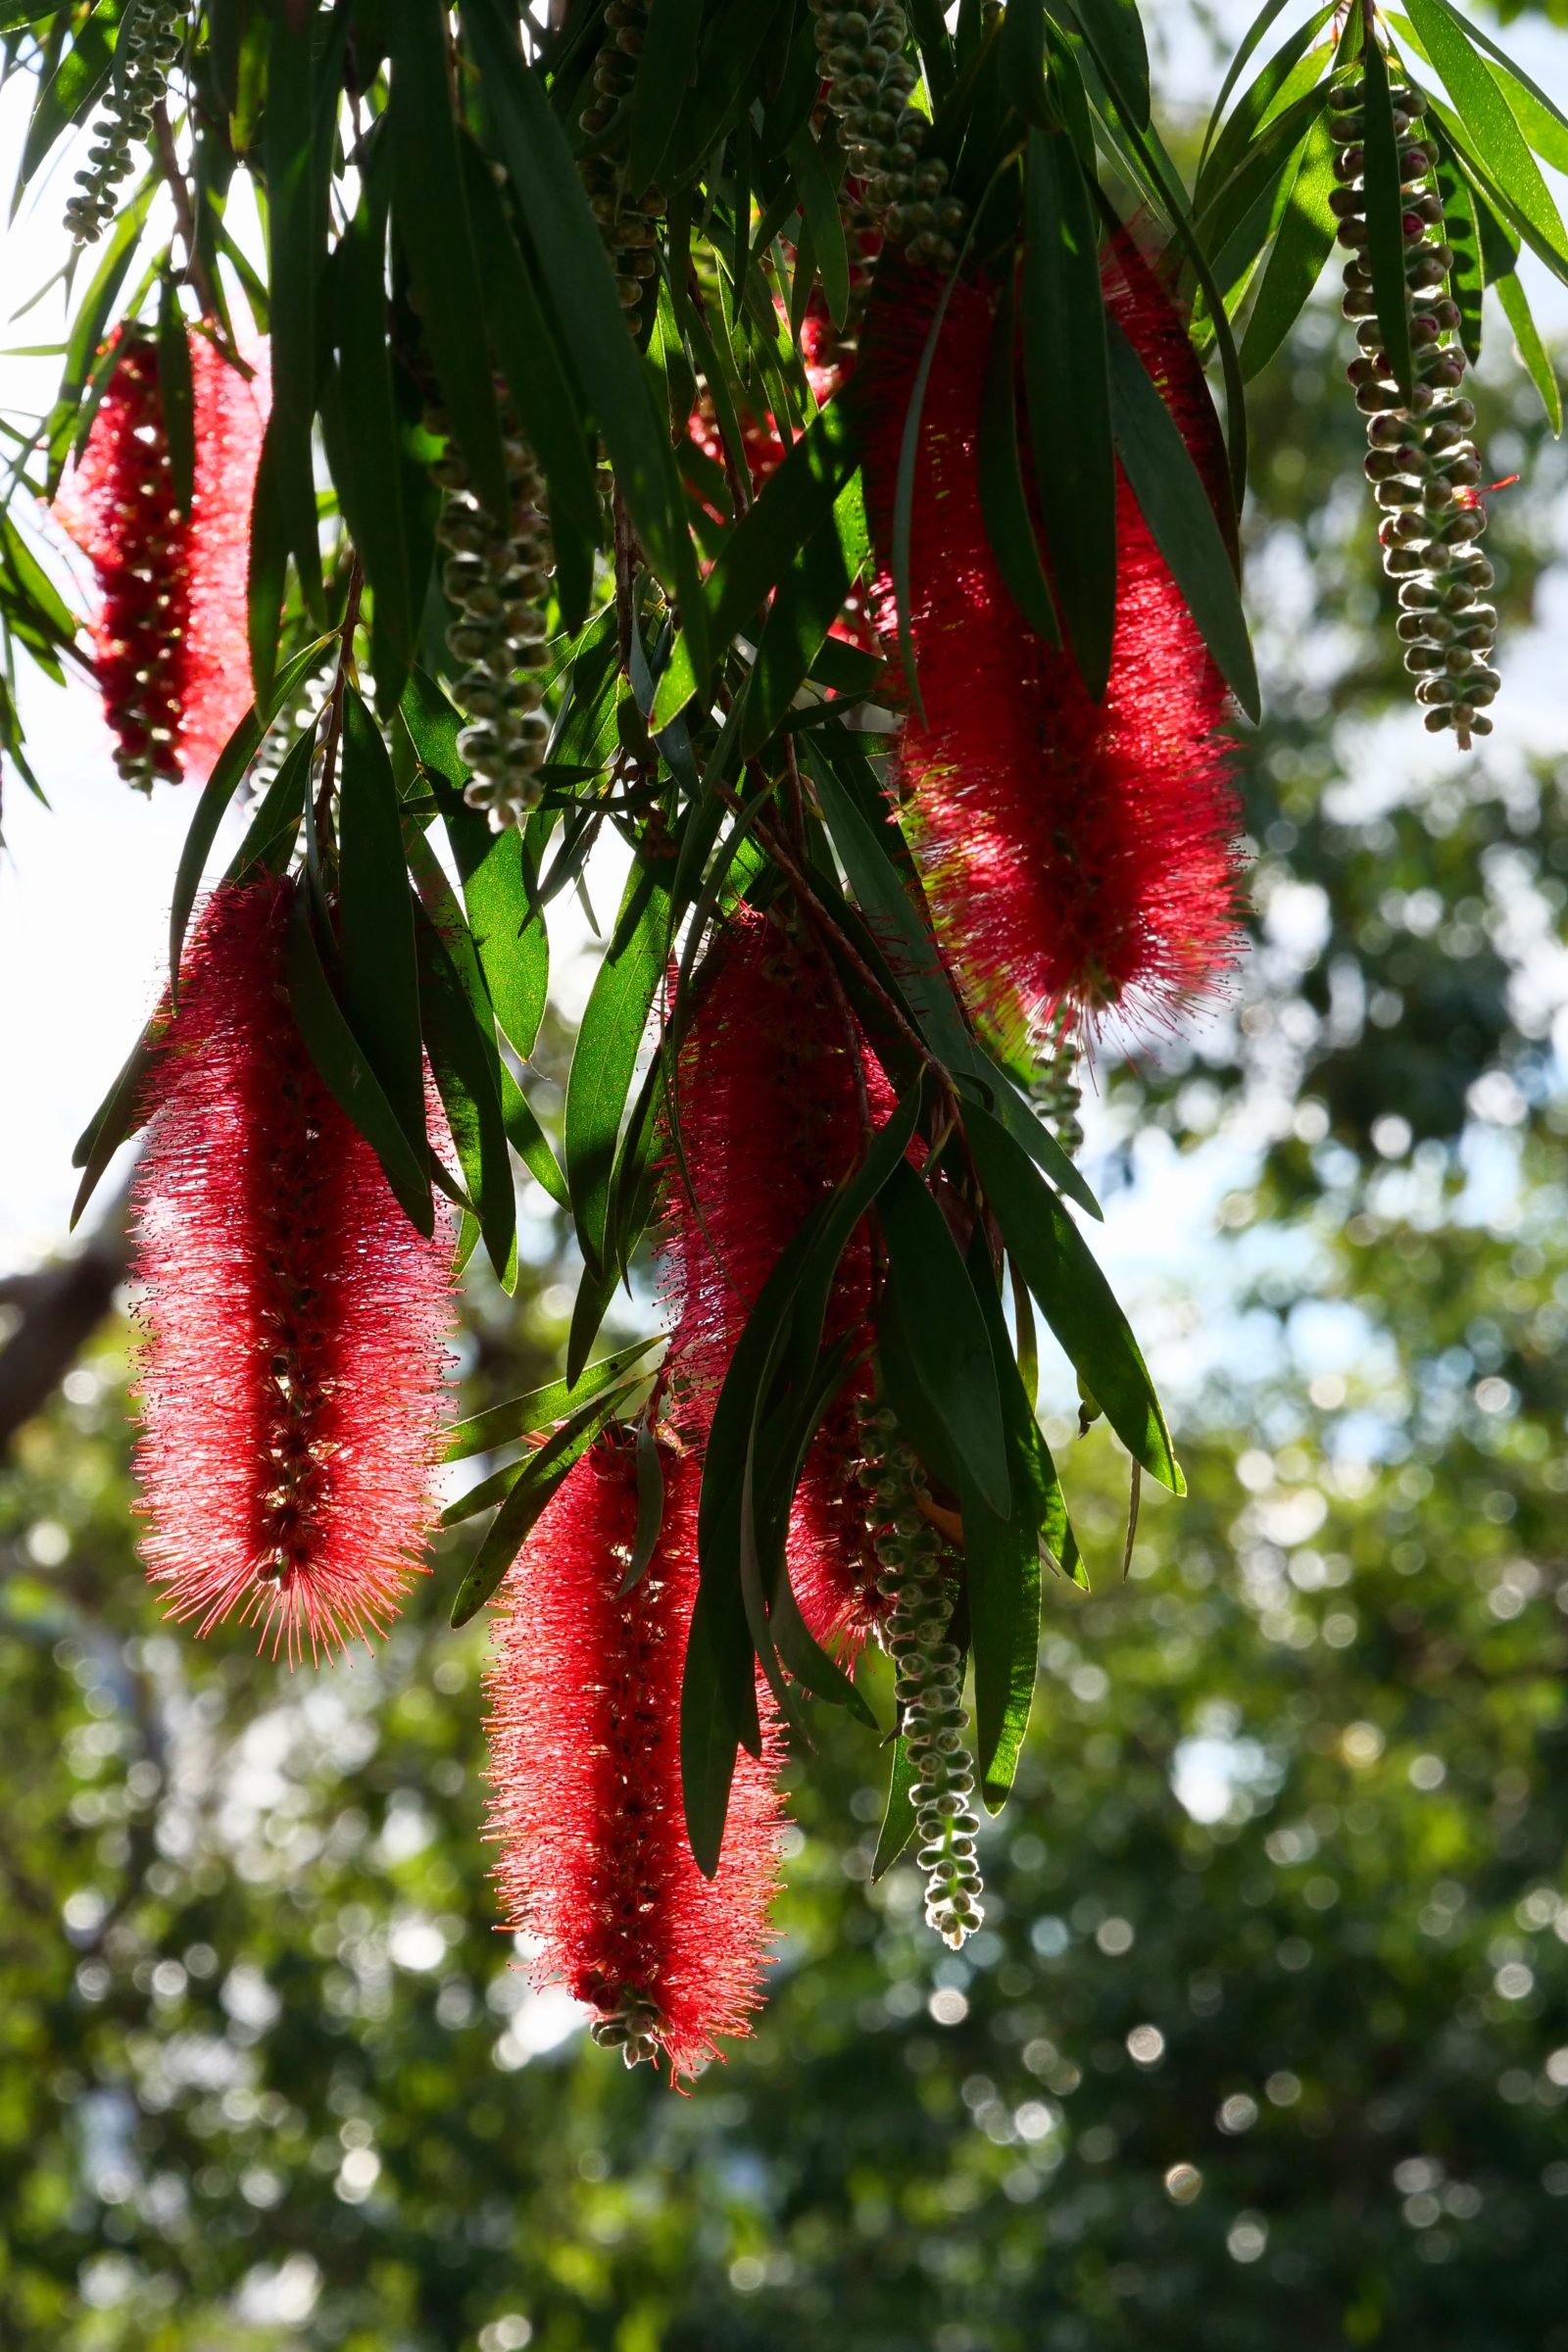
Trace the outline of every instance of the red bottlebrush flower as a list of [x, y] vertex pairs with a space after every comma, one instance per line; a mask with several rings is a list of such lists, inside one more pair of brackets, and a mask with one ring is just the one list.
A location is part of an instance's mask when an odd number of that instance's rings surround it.
[[144, 1559], [177, 1619], [196, 1617], [202, 1635], [236, 1609], [293, 1660], [385, 1629], [417, 1557], [438, 1452], [451, 1241], [442, 1221], [428, 1242], [410, 1225], [369, 1148], [321, 1085], [290, 1014], [282, 983], [289, 882], [270, 877], [217, 889], [195, 933], [157, 1075], [157, 1102], [133, 1191], [136, 1279], [145, 1287], [138, 1383]]
[[175, 504], [155, 345], [126, 337], [81, 457], [62, 488], [55, 511], [94, 564], [102, 599], [93, 624], [98, 681], [122, 775], [147, 789], [155, 779], [205, 778], [252, 700], [246, 627], [250, 510], [268, 405], [266, 369], [248, 378], [201, 333], [189, 335], [196, 450], [189, 514]]
[[[1136, 1028], [1165, 1022], [1211, 990], [1236, 954], [1237, 817], [1222, 732], [1227, 694], [1123, 477], [1117, 476], [1118, 613], [1108, 692], [1098, 706], [1085, 689], [1070, 653], [1054, 653], [1022, 622], [992, 556], [981, 512], [976, 456], [991, 302], [976, 285], [956, 287], [927, 384], [911, 526], [910, 617], [923, 712], [906, 717], [895, 764], [941, 932], [976, 1012], [1004, 1034], [1022, 1019], [1038, 1046], [1057, 1013], [1120, 1016]], [[895, 482], [909, 392], [941, 288], [906, 270], [880, 291], [861, 348], [871, 428], [865, 471], [876, 541], [890, 547]], [[1146, 262], [1123, 240], [1105, 263], [1106, 300], [1160, 389], [1200, 469], [1210, 473], [1216, 460], [1214, 416], [1179, 315]], [[885, 633], [894, 630], [893, 583], [885, 570], [876, 595]]]
[[[860, 1053], [818, 952], [768, 916], [743, 909], [734, 918], [679, 1056], [680, 1161], [672, 1152], [665, 1173], [663, 1289], [677, 1321], [667, 1370], [675, 1416], [689, 1440], [701, 1445], [737, 1342], [767, 1277], [810, 1211], [850, 1171], [862, 1152], [864, 1114], [878, 1125], [892, 1106], [886, 1080], [873, 1059], [861, 1061], [866, 1105], [862, 1115], [853, 1055]], [[852, 1475], [859, 1450], [849, 1393], [837, 1399], [813, 1445], [792, 1513], [788, 1562], [797, 1600], [816, 1637], [862, 1638], [875, 1610], [875, 1565]], [[860, 1333], [870, 1306], [870, 1253], [863, 1227], [853, 1237], [840, 1266], [824, 1335], [829, 1343]]]
[[782, 1815], [772, 1784], [783, 1756], [775, 1723], [763, 1700], [764, 1757], [738, 1756], [720, 1866], [710, 1882], [698, 1871], [685, 1835], [679, 1754], [679, 1694], [688, 1632], [697, 1590], [697, 1465], [692, 1456], [667, 1454], [664, 1522], [648, 1570], [627, 1599], [616, 1597], [632, 1552], [637, 1514], [635, 1455], [631, 1445], [602, 1437], [576, 1464], [545, 1510], [501, 1589], [488, 1681], [490, 1764], [489, 1835], [504, 1848], [496, 1874], [508, 1925], [539, 1938], [535, 1982], [559, 1980], [598, 2013], [596, 2038], [624, 2047], [628, 2063], [662, 2049], [677, 2080], [714, 2051], [718, 2036], [743, 2034], [760, 1998], [770, 1902], [775, 1889]]

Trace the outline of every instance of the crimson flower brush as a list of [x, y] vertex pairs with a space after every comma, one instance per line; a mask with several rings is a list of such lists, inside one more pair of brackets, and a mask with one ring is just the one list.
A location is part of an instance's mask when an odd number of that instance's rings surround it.
[[421, 1238], [395, 1200], [373, 1152], [319, 1082], [289, 1010], [282, 973], [291, 883], [270, 876], [215, 890], [185, 957], [180, 996], [155, 1074], [156, 1104], [133, 1190], [134, 1276], [143, 1292], [137, 1383], [144, 1560], [174, 1615], [205, 1634], [234, 1611], [293, 1661], [385, 1630], [419, 1552], [439, 1443], [452, 1237]]
[[677, 2081], [716, 2051], [717, 2038], [745, 2034], [761, 1996], [769, 1906], [776, 1886], [782, 1813], [772, 1785], [783, 1756], [774, 1719], [763, 1696], [764, 1756], [739, 1755], [721, 1861], [711, 1882], [700, 1873], [686, 1840], [679, 1756], [680, 1683], [697, 1584], [698, 1465], [691, 1455], [666, 1452], [663, 1526], [645, 1574], [627, 1596], [618, 1592], [631, 1559], [638, 1512], [634, 1446], [604, 1436], [579, 1459], [547, 1507], [501, 1587], [487, 1685], [491, 1793], [487, 1832], [503, 1848], [496, 1874], [508, 1926], [537, 1938], [536, 1982], [560, 1981], [596, 2011], [595, 2039], [622, 2049], [628, 2064], [663, 2053]]
[[[878, 1125], [892, 1105], [885, 1079], [852, 1029], [815, 944], [787, 932], [775, 917], [741, 908], [734, 918], [679, 1056], [679, 1155], [671, 1149], [666, 1171], [662, 1259], [665, 1296], [676, 1321], [667, 1367], [673, 1414], [690, 1441], [701, 1446], [738, 1340], [768, 1276], [811, 1210], [849, 1174], [863, 1147], [865, 1121]], [[853, 1477], [859, 1450], [852, 1399], [865, 1389], [858, 1374], [831, 1408], [809, 1453], [791, 1518], [789, 1560], [793, 1591], [816, 1637], [844, 1634], [853, 1645], [874, 1620], [876, 1572]], [[840, 1266], [827, 1317], [825, 1342], [869, 1343], [870, 1255], [863, 1226], [853, 1236]]]
[[189, 335], [195, 470], [188, 514], [176, 502], [156, 347], [140, 338], [126, 336], [81, 457], [62, 486], [55, 512], [94, 564], [100, 600], [92, 624], [98, 680], [122, 776], [147, 791], [156, 780], [205, 779], [252, 701], [246, 624], [250, 512], [268, 407], [266, 367], [248, 378], [201, 333]]
[[[910, 619], [921, 704], [906, 716], [893, 767], [942, 936], [976, 1013], [1004, 1036], [1023, 1025], [1039, 1049], [1058, 1016], [1116, 1017], [1136, 1031], [1164, 1024], [1210, 992], [1236, 954], [1236, 809], [1227, 775], [1224, 688], [1124, 478], [1117, 476], [1117, 617], [1109, 685], [1102, 704], [1091, 700], [1069, 652], [1054, 652], [1024, 625], [1005, 588], [985, 533], [977, 467], [984, 352], [992, 330], [991, 302], [978, 285], [956, 286], [926, 386], [911, 522]], [[895, 485], [909, 392], [942, 289], [906, 270], [879, 289], [861, 343], [862, 387], [872, 421], [864, 467], [874, 535], [884, 558], [891, 547]], [[1180, 317], [1150, 268], [1124, 238], [1105, 261], [1106, 301], [1159, 388], [1201, 471], [1214, 466], [1215, 420]], [[895, 631], [893, 583], [885, 563], [875, 596], [885, 635]]]

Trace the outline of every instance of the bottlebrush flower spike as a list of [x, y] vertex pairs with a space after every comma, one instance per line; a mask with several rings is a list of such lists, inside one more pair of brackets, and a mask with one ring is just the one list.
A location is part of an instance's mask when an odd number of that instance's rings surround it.
[[[984, 352], [992, 329], [991, 302], [978, 286], [956, 286], [926, 388], [911, 523], [910, 619], [923, 710], [906, 716], [894, 765], [941, 931], [976, 1013], [1004, 1035], [1022, 1020], [1038, 1050], [1059, 1008], [1146, 1028], [1166, 1023], [1211, 990], [1236, 955], [1236, 812], [1221, 731], [1226, 691], [1122, 475], [1117, 482], [1118, 609], [1108, 692], [1097, 706], [1067, 653], [1054, 653], [1026, 627], [1003, 582], [982, 521], [977, 466]], [[872, 426], [865, 464], [873, 534], [880, 549], [890, 549], [896, 477], [908, 395], [942, 288], [904, 271], [880, 288], [860, 347]], [[1120, 239], [1104, 264], [1106, 301], [1157, 384], [1200, 469], [1212, 479], [1217, 457], [1213, 415], [1178, 312], [1129, 239]], [[884, 567], [876, 594], [884, 633], [895, 631], [893, 582]]]
[[102, 599], [93, 622], [98, 681], [122, 776], [146, 790], [158, 779], [204, 781], [252, 700], [246, 625], [250, 511], [270, 397], [265, 363], [248, 378], [201, 333], [189, 333], [196, 462], [188, 515], [175, 504], [156, 348], [143, 338], [126, 336], [80, 460], [64, 482], [54, 512], [93, 563]]
[[322, 1087], [290, 1014], [282, 983], [289, 882], [270, 878], [220, 886], [209, 901], [186, 957], [180, 996], [155, 1075], [156, 1106], [133, 1189], [134, 1275], [145, 1291], [137, 1386], [145, 1562], [176, 1619], [194, 1618], [202, 1635], [235, 1611], [293, 1661], [385, 1630], [418, 1555], [438, 1448], [452, 1238], [439, 1219], [433, 1240], [420, 1238], [396, 1202], [373, 1152]]
[[[870, 1056], [862, 1057], [863, 1112], [853, 1058], [864, 1051], [849, 1024], [819, 952], [770, 916], [742, 908], [718, 951], [719, 961], [680, 1054], [677, 1082], [681, 1157], [671, 1150], [664, 1176], [663, 1288], [676, 1323], [667, 1367], [672, 1412], [689, 1441], [701, 1446], [734, 1349], [767, 1277], [810, 1211], [853, 1169], [864, 1147], [864, 1118], [879, 1125], [893, 1104], [885, 1077]], [[852, 1402], [865, 1389], [863, 1372], [836, 1399], [812, 1446], [792, 1514], [789, 1552], [792, 1585], [808, 1624], [819, 1639], [842, 1634], [854, 1644], [875, 1620], [875, 1568], [853, 1473], [860, 1452]], [[825, 1341], [869, 1335], [870, 1254], [863, 1226], [846, 1249], [829, 1307]]]
[[696, 1868], [684, 1827], [679, 1749], [680, 1682], [697, 1585], [697, 1464], [690, 1454], [666, 1454], [663, 1527], [646, 1573], [625, 1600], [616, 1595], [631, 1557], [637, 1515], [635, 1448], [605, 1436], [580, 1458], [548, 1505], [501, 1588], [487, 1686], [491, 1789], [487, 1832], [503, 1848], [496, 1875], [508, 1926], [538, 1938], [535, 1982], [559, 1981], [597, 2012], [595, 2038], [623, 2049], [628, 2064], [664, 2052], [676, 2081], [716, 2051], [718, 2037], [743, 2034], [760, 1999], [769, 1905], [775, 1892], [782, 1813], [772, 1785], [783, 1756], [775, 1722], [764, 1704], [763, 1757], [738, 1756], [721, 1861], [711, 1882]]

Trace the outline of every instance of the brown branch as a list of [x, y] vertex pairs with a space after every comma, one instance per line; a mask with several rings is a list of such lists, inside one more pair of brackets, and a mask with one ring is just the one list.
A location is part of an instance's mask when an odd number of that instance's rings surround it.
[[179, 163], [166, 103], [161, 95], [153, 104], [152, 121], [163, 175], [172, 197], [177, 224], [187, 257], [186, 275], [200, 303], [202, 318], [208, 321], [220, 316], [216, 292], [200, 247], [198, 230], [190, 191]]
[[79, 1251], [32, 1272], [0, 1281], [0, 1304], [21, 1310], [21, 1321], [0, 1353], [0, 1452], [6, 1447], [16, 1431], [42, 1407], [111, 1305], [128, 1264], [128, 1240], [123, 1193]]

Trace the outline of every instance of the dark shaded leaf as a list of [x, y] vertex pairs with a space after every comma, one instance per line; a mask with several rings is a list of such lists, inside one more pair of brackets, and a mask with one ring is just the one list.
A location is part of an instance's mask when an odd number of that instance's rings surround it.
[[[1108, 678], [1116, 587], [1115, 479], [1105, 328], [1095, 214], [1080, 163], [1065, 136], [1030, 130], [1026, 158], [1022, 318], [1025, 380], [1036, 482], [1062, 625], [1087, 688], [1099, 701]], [[1063, 352], [1072, 353], [1072, 366], [1061, 366]]]
[[1130, 1453], [1175, 1494], [1186, 1492], [1162, 1413], [1144, 1360], [1121, 1309], [1076, 1226], [1035, 1170], [1021, 1147], [978, 1107], [967, 1115], [968, 1142], [988, 1199], [1009, 1252], [1062, 1347]]
[[883, 1878], [907, 1844], [916, 1827], [912, 1795], [918, 1777], [908, 1755], [906, 1742], [901, 1735], [894, 1740], [887, 1800], [869, 1874], [873, 1883]]
[[622, 1116], [653, 1002], [669, 953], [671, 935], [670, 861], [633, 868], [613, 935], [584, 1011], [568, 1076], [564, 1119], [565, 1166], [579, 1243], [590, 1268], [605, 1265], [610, 1181]]
[[423, 1149], [425, 1101], [420, 1035], [420, 1011], [413, 904], [405, 861], [401, 816], [391, 765], [378, 728], [359, 694], [345, 688], [341, 741], [339, 915], [344, 1011], [416, 1159]]
[[473, 1201], [486, 1250], [503, 1289], [510, 1294], [516, 1283], [515, 1205], [493, 1028], [487, 1034], [488, 1003], [476, 1007], [456, 957], [423, 906], [415, 905], [415, 939], [417, 957], [418, 1010], [424, 1045], [469, 1199]]
[[1250, 381], [1282, 345], [1317, 283], [1335, 244], [1336, 224], [1327, 200], [1336, 183], [1334, 173], [1335, 153], [1325, 118], [1318, 118], [1299, 150], [1283, 221], [1257, 286], [1239, 353], [1242, 373]]
[[450, 1621], [455, 1631], [465, 1625], [493, 1595], [532, 1529], [564, 1479], [615, 1413], [619, 1392], [612, 1392], [584, 1404], [524, 1462], [462, 1582], [454, 1601]]
[[978, 484], [987, 536], [1004, 582], [1024, 621], [1047, 643], [1059, 651], [1061, 640], [1054, 605], [1041, 559], [1031, 508], [1022, 473], [1017, 427], [1016, 383], [1016, 297], [1010, 272], [1002, 289], [988, 356], [978, 450]]
[[665, 1489], [658, 1437], [646, 1415], [638, 1421], [636, 1443], [636, 1476], [637, 1511], [632, 1554], [616, 1595], [619, 1600], [628, 1597], [646, 1574], [658, 1544], [663, 1522]]
[[1377, 319], [1390, 370], [1407, 403], [1412, 396], [1413, 368], [1404, 265], [1403, 215], [1397, 136], [1394, 127], [1387, 62], [1376, 40], [1365, 45], [1362, 59], [1364, 179], [1364, 205], [1368, 235], [1367, 254]]
[[[327, 243], [326, 185], [330, 161], [331, 122], [323, 123], [316, 102], [312, 52], [316, 17], [281, 7], [271, 11], [264, 144], [268, 195], [269, 279], [271, 301], [270, 371], [271, 405], [266, 440], [268, 488], [284, 543], [293, 557], [307, 603], [321, 626], [325, 624], [311, 443], [317, 394], [318, 280]], [[320, 71], [336, 92], [341, 37], [338, 32]], [[251, 657], [260, 692], [265, 662], [258, 662], [254, 634]]]
[[980, 1493], [999, 1518], [1006, 1521], [1011, 1509], [1011, 1487], [991, 1341], [966, 1268], [943, 1214], [927, 1187], [906, 1163], [899, 1162], [878, 1195], [878, 1214], [889, 1253], [891, 1273], [904, 1306], [915, 1369], [933, 1413], [942, 1423], [953, 1457], [962, 1466], [965, 1483]]
[[588, 1366], [575, 1382], [557, 1380], [455, 1424], [447, 1435], [446, 1460], [464, 1459], [521, 1439], [566, 1417], [590, 1399], [627, 1381], [643, 1358], [662, 1342], [662, 1335], [654, 1335], [621, 1348]]
[[172, 495], [176, 505], [188, 515], [192, 502], [195, 457], [194, 400], [189, 344], [174, 280], [166, 274], [161, 289], [157, 340], [159, 391], [163, 424], [168, 445]]

